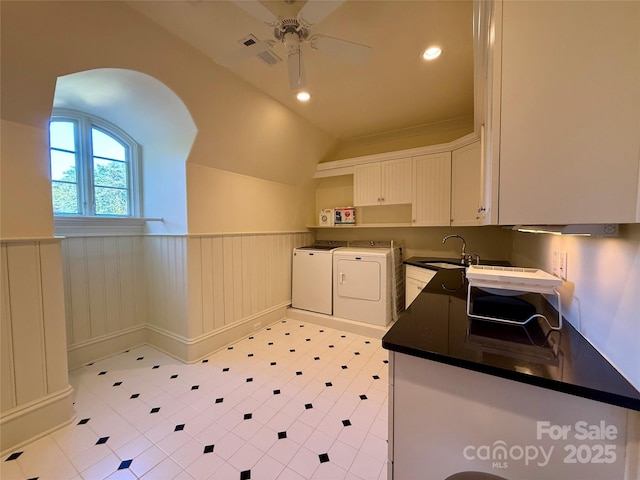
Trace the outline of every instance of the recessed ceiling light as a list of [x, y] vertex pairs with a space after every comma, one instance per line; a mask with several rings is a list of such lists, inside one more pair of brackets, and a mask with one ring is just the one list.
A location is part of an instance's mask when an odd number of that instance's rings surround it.
[[423, 59], [428, 60], [432, 60], [440, 56], [442, 52], [440, 48], [436, 46], [433, 46], [428, 48], [424, 51], [422, 55]]
[[296, 98], [301, 102], [306, 102], [310, 100], [311, 96], [308, 92], [304, 91], [303, 91], [296, 93]]

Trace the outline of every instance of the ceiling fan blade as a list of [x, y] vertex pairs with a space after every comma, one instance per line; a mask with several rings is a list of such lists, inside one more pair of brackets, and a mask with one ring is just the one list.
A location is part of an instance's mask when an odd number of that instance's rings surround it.
[[241, 8], [255, 18], [269, 25], [274, 26], [278, 25], [280, 21], [278, 17], [257, 0], [231, 0], [235, 5]]
[[308, 0], [298, 14], [297, 18], [300, 23], [306, 26], [310, 26], [318, 23], [331, 14], [336, 9], [343, 4], [345, 0]]
[[298, 48], [298, 51], [288, 55], [287, 64], [290, 88], [295, 91], [303, 88], [307, 86], [306, 74], [303, 63], [301, 51]]
[[369, 46], [356, 43], [332, 37], [321, 35], [314, 35], [309, 41], [311, 48], [320, 52], [328, 54], [337, 57], [346, 62], [360, 64], [366, 62], [370, 57], [373, 49]]
[[234, 64], [255, 56], [265, 51], [269, 51], [273, 44], [268, 41], [261, 41], [242, 48], [234, 50], [215, 59], [216, 63], [223, 66], [228, 67]]

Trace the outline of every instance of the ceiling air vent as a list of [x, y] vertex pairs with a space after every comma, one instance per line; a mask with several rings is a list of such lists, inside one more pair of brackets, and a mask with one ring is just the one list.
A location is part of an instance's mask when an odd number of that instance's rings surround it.
[[[282, 59], [270, 50], [260, 52], [257, 56], [259, 59], [269, 66], [282, 62]], [[238, 43], [248, 46], [252, 45], [260, 41], [252, 34], [249, 35], [238, 41]]]

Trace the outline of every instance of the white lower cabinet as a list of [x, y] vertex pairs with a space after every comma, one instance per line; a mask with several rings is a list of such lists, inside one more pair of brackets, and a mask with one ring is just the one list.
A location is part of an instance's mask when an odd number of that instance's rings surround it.
[[407, 265], [405, 267], [405, 309], [408, 308], [415, 299], [422, 291], [427, 284], [438, 271]]
[[417, 156], [413, 158], [413, 183], [412, 224], [418, 226], [450, 226], [451, 190], [451, 152], [440, 153]]
[[[637, 478], [632, 460], [629, 467], [625, 467], [625, 458], [632, 455], [637, 446], [633, 432], [627, 430], [639, 413], [596, 401], [396, 352], [390, 352], [389, 447], [389, 480], [413, 480], [422, 479], [445, 480], [478, 478], [512, 480], [561, 479], [565, 480]], [[581, 422], [595, 426], [608, 425], [616, 431], [615, 440], [576, 440], [575, 435], [568, 435], [566, 439], [538, 433], [541, 426], [577, 425]], [[606, 461], [597, 460], [595, 456], [600, 448], [609, 453]]]

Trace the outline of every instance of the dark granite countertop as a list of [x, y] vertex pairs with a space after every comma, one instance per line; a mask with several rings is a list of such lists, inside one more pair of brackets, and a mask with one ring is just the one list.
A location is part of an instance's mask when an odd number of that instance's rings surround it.
[[[527, 326], [502, 324], [469, 318], [467, 314], [467, 282], [463, 269], [440, 269], [429, 283], [382, 339], [382, 345], [385, 349], [513, 380], [635, 410], [640, 411], [640, 393], [568, 322], [564, 320], [562, 331], [550, 331], [543, 322], [529, 322]], [[517, 298], [534, 306], [556, 325], [557, 313], [540, 294], [528, 294]], [[494, 302], [495, 298], [473, 287], [472, 300], [479, 305], [484, 301]], [[427, 259], [414, 257], [404, 262], [411, 265], [424, 266], [419, 262]], [[458, 261], [458, 259], [432, 259], [436, 261]], [[490, 262], [494, 264], [508, 264], [505, 262]]]

